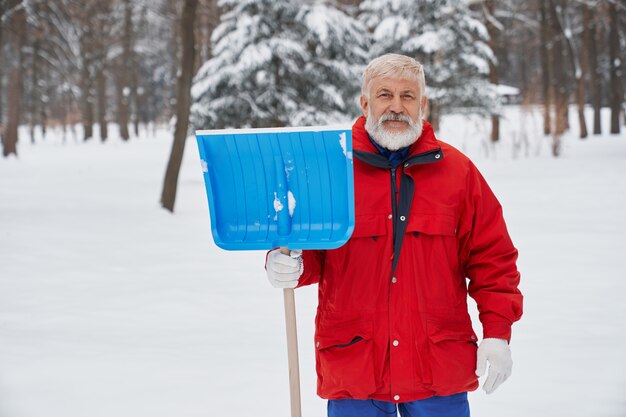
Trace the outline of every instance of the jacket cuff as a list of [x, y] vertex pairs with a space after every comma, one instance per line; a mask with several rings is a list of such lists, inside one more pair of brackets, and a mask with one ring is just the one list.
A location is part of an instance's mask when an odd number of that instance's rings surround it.
[[512, 330], [511, 329], [511, 324], [504, 322], [492, 322], [488, 323], [483, 323], [483, 339], [488, 338], [493, 338], [504, 339], [508, 342], [510, 342]]
[[267, 270], [267, 261], [270, 253], [275, 250], [279, 248], [275, 248], [273, 249], [272, 249], [268, 251], [267, 251], [264, 265], [264, 269]]

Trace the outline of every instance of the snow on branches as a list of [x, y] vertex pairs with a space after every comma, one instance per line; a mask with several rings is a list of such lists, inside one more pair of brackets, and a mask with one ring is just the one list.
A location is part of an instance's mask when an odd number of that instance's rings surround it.
[[196, 128], [257, 127], [322, 124], [349, 120], [359, 112], [356, 104], [362, 68], [368, 57], [366, 52], [369, 36], [361, 24], [340, 10], [322, 3], [304, 4], [295, 0], [250, 0], [242, 1], [224, 0], [220, 4], [228, 9], [213, 34], [214, 56], [201, 67], [196, 76], [192, 90], [193, 101], [192, 118]]
[[473, 13], [464, 2], [453, 0], [426, 0], [418, 2], [411, 0], [365, 0], [360, 6], [361, 14], [359, 18], [373, 33], [374, 41], [371, 52], [374, 56], [386, 53], [399, 53], [414, 57], [424, 65], [429, 99], [435, 102], [440, 110], [461, 107], [468, 107], [486, 113], [497, 105], [496, 96], [487, 80], [489, 65], [495, 58], [487, 43], [488, 35], [485, 26]]

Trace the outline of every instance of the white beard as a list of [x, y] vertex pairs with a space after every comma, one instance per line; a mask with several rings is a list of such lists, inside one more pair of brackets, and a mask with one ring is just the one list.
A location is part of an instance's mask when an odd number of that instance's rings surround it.
[[[366, 120], [365, 128], [375, 142], [384, 148], [393, 152], [411, 145], [418, 140], [421, 135], [423, 128], [423, 123], [421, 110], [415, 123], [410, 117], [399, 113], [384, 113], [377, 121], [372, 117], [367, 117]], [[400, 132], [395, 132], [386, 130], [383, 123], [388, 120], [400, 120], [408, 123], [408, 128]], [[371, 113], [368, 108], [368, 113]]]

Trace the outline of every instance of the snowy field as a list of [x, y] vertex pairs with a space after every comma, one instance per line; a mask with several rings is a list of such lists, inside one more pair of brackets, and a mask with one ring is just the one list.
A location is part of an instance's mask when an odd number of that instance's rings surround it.
[[[212, 243], [206, 199], [195, 140], [188, 140], [174, 216], [160, 208], [158, 202], [171, 140], [166, 131], [157, 131], [156, 137], [144, 135], [125, 144], [115, 137], [104, 145], [97, 141], [83, 143], [69, 138], [64, 145], [59, 132], [31, 146], [25, 131], [18, 148], [19, 158], [0, 159], [0, 417], [138, 417], [289, 416], [287, 365], [281, 291], [269, 287], [263, 270], [264, 252], [224, 252]], [[550, 139], [541, 136], [541, 112], [523, 113], [517, 108], [508, 108], [500, 145], [488, 146], [489, 122], [458, 116], [445, 117], [440, 136], [470, 155], [500, 197], [513, 240], [520, 251], [521, 288], [525, 296], [525, 315], [513, 330], [512, 350], [515, 364], [512, 377], [490, 397], [480, 390], [470, 395], [473, 417], [625, 417], [626, 405], [626, 134], [577, 140], [575, 111], [571, 112], [573, 133], [564, 138], [563, 154], [558, 160], [550, 157]], [[304, 417], [325, 416], [325, 401], [316, 397], [312, 334], [317, 288], [298, 289], [297, 298]]]

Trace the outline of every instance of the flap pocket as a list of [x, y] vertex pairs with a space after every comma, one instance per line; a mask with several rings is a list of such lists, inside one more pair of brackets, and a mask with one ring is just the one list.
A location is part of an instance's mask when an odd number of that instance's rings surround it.
[[409, 220], [407, 227], [407, 232], [417, 232], [431, 235], [456, 236], [456, 229], [455, 218], [452, 216], [441, 214], [432, 214], [410, 213]]
[[372, 322], [367, 320], [361, 320], [359, 321], [336, 323], [325, 323], [318, 327], [316, 335], [316, 350], [331, 348], [345, 348], [365, 340], [370, 340], [372, 336]]
[[464, 387], [460, 390], [469, 391], [474, 390], [479, 385], [475, 374], [477, 353], [476, 337], [473, 331], [469, 320], [448, 319], [444, 318], [435, 320], [427, 318], [427, 330], [429, 338], [429, 347], [426, 362], [430, 368], [432, 384], [430, 389], [436, 392], [448, 390], [452, 387]]
[[429, 320], [427, 322], [428, 333], [430, 340], [434, 343], [438, 343], [445, 340], [470, 342], [475, 343], [477, 338], [469, 322], [449, 322]]
[[316, 334], [316, 368], [318, 375], [318, 391], [325, 397], [369, 398], [376, 390], [377, 385], [374, 371], [373, 334], [373, 321], [356, 316], [350, 319], [322, 318], [318, 323]]
[[368, 237], [381, 236], [386, 235], [386, 217], [383, 215], [367, 215], [363, 216], [356, 216], [355, 221], [355, 227], [351, 238]]

